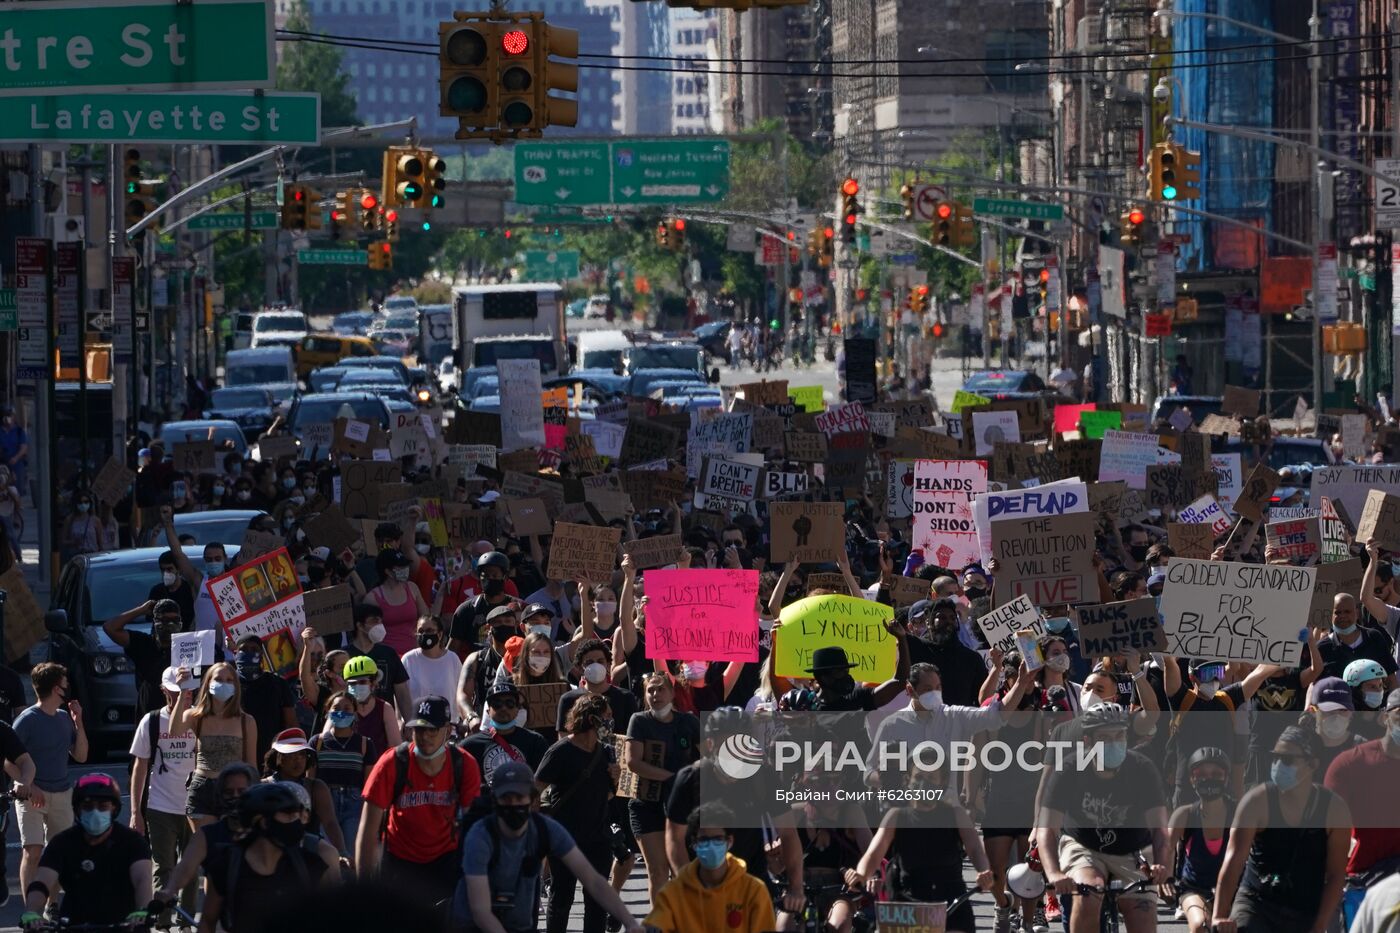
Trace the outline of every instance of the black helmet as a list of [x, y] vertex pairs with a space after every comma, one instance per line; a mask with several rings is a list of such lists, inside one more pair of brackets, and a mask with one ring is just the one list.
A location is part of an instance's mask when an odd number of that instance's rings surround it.
[[503, 553], [498, 551], [491, 551], [484, 554], [478, 559], [476, 567], [478, 573], [489, 567], [495, 567], [508, 574], [511, 566], [509, 557]]
[[122, 800], [120, 789], [112, 777], [101, 772], [84, 775], [78, 779], [72, 791], [71, 803], [74, 810], [80, 810], [86, 800], [107, 800], [113, 802], [116, 808], [115, 814], [120, 812]]
[[1101, 703], [1090, 707], [1083, 712], [1080, 718], [1081, 729], [1086, 733], [1103, 729], [1125, 728], [1128, 721], [1128, 714], [1124, 707], [1115, 703]]
[[740, 707], [734, 706], [719, 707], [705, 717], [703, 728], [704, 738], [721, 740], [733, 735], [750, 733], [751, 719]]
[[303, 803], [293, 791], [282, 782], [266, 782], [256, 784], [243, 793], [238, 800], [237, 819], [240, 827], [246, 830], [252, 830], [254, 818], [260, 816], [270, 820], [276, 813], [303, 809]]
[[1205, 764], [1214, 764], [1229, 772], [1231, 765], [1230, 758], [1226, 751], [1218, 747], [1206, 746], [1197, 750], [1188, 760], [1188, 774], [1198, 766]]

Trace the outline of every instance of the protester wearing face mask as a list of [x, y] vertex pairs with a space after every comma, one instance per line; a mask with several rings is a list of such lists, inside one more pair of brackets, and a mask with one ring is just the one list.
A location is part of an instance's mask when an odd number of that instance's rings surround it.
[[[501, 590], [504, 595], [513, 599], [520, 598], [516, 583], [509, 578], [509, 558], [502, 564], [494, 560], [486, 565], [479, 564], [480, 556], [473, 554], [468, 558], [461, 551], [466, 562], [456, 572], [449, 569], [448, 580], [438, 588], [433, 612], [442, 617], [452, 617], [461, 606], [482, 594], [482, 579], [497, 577], [494, 572], [487, 573], [490, 567], [500, 567], [503, 580]], [[481, 555], [492, 553], [493, 549], [489, 542], [485, 542], [485, 549]], [[532, 596], [527, 602], [543, 602]]]
[[515, 611], [510, 605], [501, 605], [491, 610], [486, 616], [483, 646], [466, 657], [457, 688], [457, 699], [468, 729], [473, 730], [481, 725], [484, 713], [483, 701], [489, 687], [496, 682], [500, 668], [505, 663], [511, 640], [520, 637], [521, 632]]
[[417, 585], [409, 580], [411, 561], [402, 551], [384, 550], [375, 559], [381, 583], [367, 594], [364, 603], [379, 606], [386, 631], [383, 643], [400, 656], [413, 647], [414, 643], [417, 619], [428, 614], [428, 606]]
[[365, 654], [349, 658], [343, 669], [346, 691], [354, 703], [356, 716], [355, 728], [357, 733], [371, 740], [379, 750], [396, 747], [401, 739], [400, 720], [394, 713], [393, 707], [376, 694], [376, 683], [381, 679], [381, 672], [372, 658]]
[[102, 521], [95, 511], [94, 500], [90, 493], [85, 491], [77, 495], [74, 502], [74, 509], [65, 522], [60, 544], [65, 560], [77, 555], [94, 553], [102, 549], [102, 544], [105, 533]]
[[[456, 655], [447, 650], [447, 639], [440, 622], [432, 616], [424, 616], [417, 621], [416, 640], [417, 646], [403, 655], [402, 661], [409, 678], [408, 688], [411, 694], [419, 696], [432, 695], [451, 696], [455, 691], [461, 674], [462, 662]], [[454, 715], [454, 723], [461, 718]]]
[[578, 644], [575, 656], [580, 673], [579, 686], [561, 695], [556, 718], [556, 730], [563, 733], [570, 709], [580, 698], [590, 695], [606, 697], [612, 712], [611, 731], [617, 735], [625, 735], [631, 719], [637, 710], [638, 704], [631, 693], [610, 682], [609, 671], [611, 664], [611, 649], [606, 642], [596, 638], [583, 641]]
[[73, 804], [78, 824], [56, 835], [45, 849], [37, 872], [25, 892], [25, 910], [19, 925], [26, 930], [41, 926], [46, 902], [62, 888], [63, 896], [59, 910], [68, 923], [119, 926], [126, 923], [145, 923], [152, 892], [150, 847], [143, 837], [118, 821], [123, 796], [116, 782], [107, 774], [97, 773], [80, 777], [73, 791]]
[[1354, 728], [1355, 710], [1352, 690], [1346, 683], [1335, 678], [1322, 678], [1312, 690], [1312, 701], [1299, 724], [1312, 727], [1320, 739], [1318, 771], [1324, 773], [1338, 755], [1367, 740]]
[[687, 821], [686, 842], [695, 857], [683, 867], [677, 877], [652, 898], [653, 907], [645, 921], [646, 927], [665, 933], [698, 933], [702, 931], [725, 930], [734, 933], [761, 933], [776, 927], [772, 898], [763, 882], [751, 875], [743, 861], [729, 853], [735, 838], [730, 827], [734, 822], [733, 813], [717, 803], [706, 803], [695, 809]]
[[1317, 647], [1324, 661], [1323, 676], [1343, 677], [1347, 666], [1355, 660], [1362, 659], [1374, 661], [1382, 667], [1386, 674], [1386, 690], [1395, 688], [1397, 666], [1393, 641], [1384, 631], [1359, 625], [1359, 609], [1356, 597], [1348, 593], [1340, 593], [1334, 596], [1331, 631], [1321, 638]]
[[514, 685], [497, 683], [489, 688], [485, 699], [487, 714], [481, 730], [470, 735], [461, 743], [461, 747], [476, 759], [484, 779], [488, 782], [499, 766], [509, 761], [524, 762], [533, 769], [538, 766], [550, 744], [542, 735], [525, 727], [529, 715], [517, 689]]
[[[178, 546], [178, 538], [173, 519], [173, 513], [167, 508], [162, 508], [160, 515], [170, 557], [178, 576], [182, 579], [193, 596], [193, 629], [197, 631], [221, 631], [222, 625], [207, 586], [208, 580], [221, 575], [230, 569], [224, 544], [216, 542], [206, 543], [203, 548], [204, 567], [202, 571], [190, 561], [182, 546]], [[216, 660], [222, 660], [222, 638], [216, 638]]]
[[477, 560], [477, 572], [483, 592], [458, 606], [453, 614], [450, 632], [449, 649], [464, 657], [477, 648], [481, 628], [492, 612], [502, 607], [510, 605], [512, 601], [506, 590], [506, 577], [510, 569], [509, 558], [499, 551], [488, 551]]
[[[134, 763], [131, 779], [131, 828], [149, 839], [153, 856], [155, 883], [159, 886], [167, 884], [191, 838], [191, 829], [185, 813], [186, 785], [193, 773], [195, 761], [195, 735], [191, 732], [176, 734], [170, 729], [170, 716], [181, 693], [197, 686], [197, 681], [180, 682], [176, 668], [169, 667], [163, 672], [161, 685], [165, 706], [150, 712], [137, 724], [130, 750]], [[187, 884], [180, 891], [181, 906], [192, 915], [197, 907], [197, 887]]]
[[[659, 801], [669, 800], [677, 771], [699, 758], [701, 730], [699, 721], [693, 714], [674, 711], [674, 690], [669, 675], [655, 672], [645, 679], [646, 710], [633, 716], [627, 728], [628, 758], [633, 764], [632, 769], [639, 777], [662, 784]], [[670, 875], [667, 859], [665, 835], [666, 821], [663, 803], [632, 798], [628, 805], [631, 828], [643, 852], [647, 868], [650, 896], [653, 902]], [[647, 742], [660, 742], [664, 749], [661, 765], [656, 765], [644, 760], [644, 749]]]
[[159, 601], [165, 598], [174, 601], [180, 610], [182, 631], [190, 630], [194, 622], [194, 609], [195, 595], [192, 587], [180, 572], [174, 553], [181, 548], [173, 548], [162, 553], [158, 558], [158, 565], [160, 580], [151, 587], [147, 595], [148, 600]]
[[409, 555], [411, 562], [409, 579], [417, 586], [425, 601], [433, 602], [439, 587], [438, 576], [435, 567], [437, 555], [432, 543], [430, 527], [427, 522], [421, 521], [416, 524], [413, 549]]
[[[137, 715], [142, 716], [163, 706], [162, 681], [165, 669], [171, 663], [171, 636], [182, 631], [182, 622], [178, 605], [172, 599], [149, 600], [106, 621], [103, 626], [104, 633], [118, 646], [132, 662], [137, 686]], [[149, 617], [152, 623], [150, 635], [127, 627], [131, 622]]]
[[928, 609], [920, 613], [928, 621], [924, 638], [908, 639], [909, 662], [934, 664], [942, 674], [944, 698], [949, 705], [977, 706], [978, 689], [985, 675], [985, 663], [979, 653], [963, 644], [959, 637], [960, 621], [957, 605], [952, 598], [945, 597], [934, 601]]
[[220, 803], [221, 817], [214, 822], [204, 825], [194, 832], [171, 876], [156, 893], [154, 898], [165, 904], [173, 904], [177, 892], [196, 882], [206, 865], [209, 853], [231, 844], [235, 837], [233, 825], [236, 820], [238, 800], [247, 789], [258, 784], [258, 772], [247, 762], [237, 761], [231, 763], [221, 770], [214, 780], [214, 795]]
[[[581, 605], [582, 623], [585, 629], [585, 638], [590, 634], [610, 640], [617, 625], [619, 616], [619, 602], [617, 594], [610, 585], [604, 584], [591, 585], [587, 580], [580, 580], [579, 586], [582, 597]], [[632, 608], [630, 604], [624, 607], [629, 613]]]
[[1272, 751], [1271, 781], [1251, 788], [1240, 800], [1219, 879], [1212, 926], [1221, 933], [1305, 933], [1327, 929], [1338, 913], [1344, 889], [1352, 814], [1343, 798], [1317, 784], [1318, 738], [1308, 730], [1295, 726], [1284, 730]]
[[1383, 666], [1368, 659], [1358, 659], [1349, 663], [1344, 670], [1342, 679], [1350, 691], [1354, 709], [1358, 715], [1353, 716], [1350, 724], [1353, 731], [1367, 740], [1382, 737], [1385, 728], [1380, 722], [1380, 712], [1385, 702], [1387, 676]]
[[[1400, 690], [1392, 690], [1387, 697], [1381, 714], [1385, 732], [1381, 738], [1363, 743], [1339, 754], [1326, 771], [1324, 785], [1343, 799], [1356, 819], [1352, 832], [1354, 843], [1346, 869], [1349, 873], [1360, 874], [1400, 855], [1400, 794], [1395, 793], [1400, 784]], [[1354, 824], [1329, 822], [1330, 826]]]
[[390, 747], [377, 761], [366, 784], [356, 848], [355, 869], [362, 880], [376, 879], [433, 905], [453, 895], [461, 875], [458, 830], [460, 813], [473, 804], [481, 789], [481, 775], [474, 757], [447, 743], [451, 729], [451, 705], [445, 697], [429, 696], [418, 699], [413, 716], [407, 724], [412, 740], [404, 747]]
[[1190, 782], [1197, 799], [1177, 808], [1170, 817], [1168, 847], [1178, 868], [1174, 889], [1179, 907], [1188, 923], [1190, 933], [1209, 933], [1217, 880], [1224, 858], [1237, 802], [1226, 792], [1232, 763], [1224, 750], [1206, 747], [1197, 751], [1188, 762]]
[[[205, 673], [197, 695], [191, 700], [191, 691], [182, 692], [171, 714], [172, 729], [178, 733], [192, 731], [196, 737], [196, 765], [188, 789], [186, 813], [195, 829], [213, 822], [224, 812], [215, 780], [224, 767], [235, 762], [254, 761], [258, 741], [256, 721], [242, 709], [239, 677], [233, 664], [221, 662], [211, 666]], [[182, 668], [178, 671], [181, 682], [192, 676], [187, 669]]]
[[305, 831], [314, 836], [322, 836], [333, 845], [339, 854], [348, 856], [350, 852], [341, 833], [329, 786], [312, 772], [320, 770], [318, 759], [303, 730], [299, 728], [285, 729], [275, 737], [263, 763], [264, 782], [285, 782], [301, 787], [307, 794], [310, 804], [309, 817], [305, 825]]
[[296, 699], [287, 680], [267, 670], [264, 664], [264, 654], [261, 642], [256, 636], [251, 636], [238, 643], [235, 664], [241, 688], [242, 709], [253, 717], [257, 726], [256, 760], [261, 761], [266, 756], [274, 737], [281, 731], [296, 726]]
[[355, 623], [346, 650], [351, 657], [366, 655], [374, 661], [380, 676], [375, 687], [375, 693], [383, 699], [393, 704], [403, 719], [414, 710], [408, 684], [409, 677], [398, 654], [384, 644], [386, 633], [382, 612], [379, 607], [371, 603], [362, 603], [355, 607]]
[[339, 691], [328, 698], [325, 730], [312, 738], [311, 745], [317, 756], [317, 777], [324, 781], [329, 789], [336, 820], [347, 847], [353, 852], [362, 806], [362, 791], [372, 768], [380, 754], [371, 740], [356, 732], [356, 704], [346, 691]]
[[1394, 640], [1400, 635], [1400, 584], [1390, 557], [1385, 557], [1380, 543], [1373, 537], [1366, 541], [1367, 565], [1360, 588], [1363, 607], [1380, 628]]

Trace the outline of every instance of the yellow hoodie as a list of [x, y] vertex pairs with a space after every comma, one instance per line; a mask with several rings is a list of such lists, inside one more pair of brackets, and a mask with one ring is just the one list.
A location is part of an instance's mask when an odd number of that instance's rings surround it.
[[766, 887], [759, 879], [748, 874], [745, 861], [728, 854], [726, 873], [721, 883], [711, 889], [700, 882], [698, 860], [689, 862], [678, 876], [663, 887], [645, 923], [667, 933], [762, 933], [776, 929], [772, 900]]

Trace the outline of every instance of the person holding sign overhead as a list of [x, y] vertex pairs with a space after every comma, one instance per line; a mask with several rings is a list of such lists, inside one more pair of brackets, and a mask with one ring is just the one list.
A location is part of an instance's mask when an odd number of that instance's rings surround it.
[[[660, 785], [659, 794], [647, 795], [656, 799], [635, 797], [629, 801], [629, 818], [632, 830], [641, 846], [646, 863], [650, 896], [653, 902], [670, 877], [666, 853], [664, 801], [669, 798], [677, 772], [699, 758], [701, 732], [699, 720], [692, 714], [674, 710], [674, 691], [669, 674], [653, 673], [646, 677], [644, 683], [646, 709], [632, 717], [627, 729], [627, 767], [640, 778]], [[649, 753], [649, 746], [661, 754]]]

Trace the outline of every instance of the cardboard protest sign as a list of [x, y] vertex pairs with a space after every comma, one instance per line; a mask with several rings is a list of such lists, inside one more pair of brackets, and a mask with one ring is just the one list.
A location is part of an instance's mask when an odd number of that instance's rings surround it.
[[1307, 519], [1289, 519], [1268, 524], [1265, 529], [1267, 546], [1273, 556], [1287, 558], [1292, 561], [1308, 564], [1317, 563], [1320, 557], [1321, 545], [1320, 519], [1315, 518]]
[[468, 547], [480, 540], [492, 541], [498, 536], [498, 512], [492, 508], [475, 509], [465, 504], [443, 502], [443, 509], [449, 546], [457, 548]]
[[930, 428], [919, 428], [901, 425], [896, 427], [895, 436], [885, 447], [897, 457], [916, 459], [958, 459], [963, 453], [959, 439]]
[[315, 460], [324, 458], [330, 450], [333, 438], [333, 426], [329, 423], [314, 423], [305, 425], [300, 430], [301, 448], [306, 454], [307, 460]]
[[873, 411], [867, 410], [866, 415], [870, 425], [870, 431], [872, 435], [889, 438], [894, 436], [897, 426], [897, 418], [893, 412]]
[[387, 439], [380, 428], [367, 422], [349, 418], [335, 418], [332, 427], [333, 432], [331, 450], [333, 454], [340, 454], [357, 459], [372, 459], [375, 450], [388, 447]]
[[137, 475], [125, 466], [123, 462], [114, 456], [109, 459], [94, 479], [92, 485], [92, 493], [98, 501], [115, 507], [119, 503], [128, 495]]
[[897, 661], [897, 640], [887, 629], [895, 614], [891, 606], [852, 596], [839, 595], [808, 596], [784, 607], [780, 615], [780, 624], [773, 632], [773, 673], [783, 677], [809, 677], [813, 653], [820, 647], [841, 647], [853, 667], [850, 673], [857, 682], [881, 683], [893, 676]]
[[623, 491], [596, 487], [585, 488], [585, 502], [590, 506], [595, 509], [605, 522], [625, 519], [632, 510], [631, 498]]
[[1316, 569], [1316, 581], [1308, 609], [1308, 627], [1321, 630], [1330, 630], [1335, 597], [1344, 593], [1354, 596], [1359, 592], [1364, 573], [1362, 560], [1353, 558], [1342, 561], [1321, 564]]
[[1019, 442], [1021, 437], [1017, 413], [1006, 411], [979, 411], [971, 412], [975, 453], [979, 456], [989, 456], [993, 451], [996, 444], [1010, 442]]
[[[1351, 556], [1350, 549], [1351, 537], [1346, 523], [1331, 500], [1324, 496], [1321, 500], [1321, 507], [1318, 514], [1321, 537], [1321, 563], [1330, 563], [1348, 560]], [[1400, 518], [1400, 514], [1392, 513], [1392, 521]]]
[[785, 435], [785, 448], [787, 459], [803, 463], [824, 463], [828, 454], [827, 436], [814, 432], [787, 431]]
[[516, 687], [527, 710], [527, 720], [525, 725], [527, 729], [552, 728], [556, 725], [560, 698], [571, 688], [570, 684], [559, 682], [517, 684]]
[[[651, 802], [660, 802], [666, 786], [665, 782], [643, 778], [628, 767], [630, 756], [630, 744], [624, 735], [615, 739], [615, 756], [620, 769], [616, 793], [618, 797]], [[660, 768], [666, 760], [667, 748], [666, 743], [658, 740], [650, 740], [642, 743], [642, 761]]]
[[1260, 411], [1261, 391], [1226, 384], [1224, 390], [1221, 407], [1222, 412], [1229, 415], [1237, 415], [1248, 418], [1252, 418], [1258, 415]]
[[594, 449], [598, 455], [615, 459], [620, 457], [627, 429], [626, 424], [594, 419], [582, 422], [580, 432], [592, 439]]
[[684, 497], [687, 479], [682, 470], [662, 470], [630, 469], [622, 472], [621, 476], [623, 489], [628, 493], [636, 507], [640, 509], [665, 508]]
[[498, 360], [500, 408], [502, 437], [499, 447], [503, 453], [532, 447], [539, 448], [546, 444], [540, 365], [537, 359]]
[[592, 526], [558, 521], [554, 527], [548, 562], [548, 576], [557, 580], [585, 579], [600, 581], [609, 579], [616, 563], [617, 548], [622, 530], [607, 526]]
[[837, 434], [870, 431], [870, 423], [863, 404], [859, 402], [853, 402], [830, 409], [816, 416], [815, 423], [817, 429], [829, 438]]
[[342, 512], [349, 518], [378, 517], [380, 513], [379, 488], [387, 484], [397, 484], [401, 482], [401, 469], [399, 463], [370, 460], [350, 460], [341, 462], [340, 489], [339, 501]]
[[683, 551], [683, 541], [680, 534], [656, 535], [631, 541], [624, 542], [622, 546], [624, 554], [631, 557], [634, 568], [643, 570], [663, 567], [677, 563]]
[[1123, 500], [1126, 494], [1126, 484], [1119, 482], [1111, 483], [1095, 483], [1087, 487], [1089, 510], [1098, 514], [1117, 515], [1123, 510]]
[[284, 459], [296, 459], [299, 452], [299, 447], [296, 437], [289, 435], [270, 435], [264, 434], [256, 441], [261, 461], [266, 462], [276, 463]]
[[820, 562], [834, 560], [844, 551], [845, 537], [844, 502], [772, 502], [769, 507], [770, 529], [770, 559], [775, 562]]
[[792, 404], [787, 380], [763, 380], [759, 382], [742, 384], [736, 387], [736, 393], [752, 404], [768, 407], [778, 407]]
[[538, 498], [525, 498], [521, 499], [506, 499], [506, 508], [516, 535], [547, 535], [552, 533], [553, 525], [543, 500]]
[[1056, 444], [1054, 452], [1059, 469], [1053, 476], [1049, 470], [1041, 477], [1042, 481], [1050, 481], [1068, 478], [1091, 477], [1097, 476], [1100, 470], [1101, 452], [1103, 441], [1099, 439], [1077, 439], [1069, 440], [1061, 439]]
[[20, 565], [16, 562], [0, 576], [0, 590], [6, 593], [4, 628], [3, 634], [6, 663], [12, 663], [28, 654], [32, 647], [47, 636], [43, 612], [28, 585]]
[[917, 578], [902, 576], [897, 576], [892, 579], [890, 590], [890, 595], [895, 608], [903, 608], [921, 600], [930, 599], [931, 589], [930, 581]]
[[1045, 453], [1040, 444], [1023, 442], [999, 442], [993, 445], [989, 462], [989, 479], [1016, 487], [1024, 480], [1033, 478], [1029, 458]]
[[[1383, 549], [1400, 551], [1400, 495], [1391, 494], [1381, 489], [1371, 490], [1365, 501], [1357, 527], [1357, 540], [1364, 543], [1374, 537]], [[1324, 512], [1331, 507], [1330, 499], [1323, 498]], [[1333, 508], [1333, 520], [1340, 523]]]
[[873, 411], [894, 413], [896, 417], [896, 426], [924, 427], [932, 424], [933, 409], [928, 399], [918, 399], [893, 400], [866, 406], [867, 414]]
[[824, 484], [830, 491], [843, 490], [848, 497], [857, 496], [867, 488], [867, 473], [873, 461], [868, 435], [847, 433], [834, 436], [824, 467]]
[[1063, 480], [1022, 490], [1011, 490], [1004, 492], [989, 492], [975, 497], [973, 503], [973, 515], [984, 556], [991, 556], [991, 522], [1014, 517], [1044, 517], [1089, 511], [1089, 492], [1084, 483], [1074, 480]]
[[656, 660], [731, 662], [755, 662], [759, 659], [758, 588], [758, 571], [725, 569], [677, 569], [673, 570], [649, 570], [643, 575], [647, 597], [646, 618], [646, 657]]
[[302, 594], [307, 626], [315, 630], [317, 634], [323, 636], [352, 630], [354, 626], [354, 616], [351, 590], [347, 584], [340, 584], [335, 586], [306, 591]]
[[1257, 522], [1263, 520], [1263, 510], [1267, 506], [1279, 480], [1278, 474], [1263, 463], [1259, 463], [1251, 471], [1234, 503], [1234, 509], [1237, 514]]
[[1214, 496], [1208, 494], [1200, 497], [1178, 512], [1179, 521], [1189, 524], [1204, 524], [1210, 527], [1214, 535], [1219, 536], [1230, 529], [1232, 522], [1229, 517], [1220, 506]]
[[[1311, 486], [1311, 502], [1317, 503], [1322, 495], [1329, 497], [1335, 504], [1339, 504], [1346, 515], [1357, 516], [1364, 514], [1367, 499], [1373, 489], [1392, 495], [1400, 495], [1400, 465], [1336, 465], [1316, 468], [1312, 471]], [[1358, 535], [1358, 540], [1364, 542], [1365, 538]]]
[[1236, 418], [1228, 417], [1212, 413], [1204, 417], [1198, 427], [1199, 432], [1206, 435], [1239, 435], [1242, 423]]
[[1028, 595], [1036, 606], [1074, 604], [1089, 601], [1097, 596], [1097, 574], [1093, 564], [1097, 519], [1087, 511], [1022, 519], [1005, 519], [991, 522], [991, 553], [999, 561], [995, 591], [1000, 604], [1004, 604], [1023, 594]]
[[338, 553], [360, 539], [360, 530], [347, 520], [343, 512], [338, 506], [331, 504], [303, 524], [302, 529], [313, 546], [324, 546], [330, 548], [333, 553]]
[[761, 454], [733, 454], [729, 456], [710, 456], [705, 458], [701, 478], [697, 487], [695, 500], [698, 507], [724, 511], [734, 509], [737, 504], [752, 502], [757, 497], [759, 480], [763, 471], [764, 459]]
[[244, 531], [239, 548], [239, 558], [244, 562], [256, 557], [271, 553], [286, 546], [286, 541], [282, 535], [274, 533], [257, 531], [250, 528]]
[[987, 491], [986, 463], [982, 461], [940, 460], [920, 460], [915, 463], [913, 510], [914, 546], [923, 549], [926, 560], [944, 567], [961, 567], [980, 559], [980, 550], [970, 498]]
[[1208, 559], [1214, 550], [1216, 536], [1210, 524], [1189, 524], [1182, 522], [1171, 522], [1168, 526], [1168, 543], [1178, 557], [1201, 559]]
[[1161, 609], [1168, 645], [1167, 653], [1179, 657], [1275, 664], [1296, 669], [1305, 644], [1299, 637], [1306, 625], [1318, 568], [1195, 560], [1177, 557], [1168, 562]]
[[211, 630], [176, 633], [171, 636], [170, 653], [170, 666], [177, 669], [185, 668], [192, 672], [214, 664], [216, 659], [215, 644], [215, 632]]
[[1081, 654], [1086, 658], [1166, 651], [1168, 646], [1155, 600], [1150, 596], [1126, 601], [1078, 607], [1078, 628]]
[[750, 448], [754, 415], [750, 413], [721, 413], [700, 421], [693, 422], [686, 440], [686, 454], [687, 476], [698, 479], [705, 455], [723, 455], [747, 452]]
[[1148, 467], [1158, 464], [1158, 440], [1156, 435], [1113, 430], [1108, 430], [1104, 433], [1097, 478], [1100, 482], [1121, 481], [1133, 488], [1146, 489]]
[[202, 473], [213, 473], [218, 471], [217, 461], [218, 451], [216, 443], [212, 440], [175, 442], [171, 451], [174, 471], [195, 474]]
[[206, 581], [206, 587], [227, 637], [235, 643], [254, 636], [262, 642], [270, 670], [286, 677], [295, 671], [297, 656], [294, 636], [306, 626], [304, 599], [293, 563], [286, 549], [282, 548], [239, 566], [227, 573]]
[[840, 573], [824, 572], [809, 572], [804, 577], [805, 594], [809, 596], [816, 594], [818, 590], [827, 591], [834, 593], [855, 596], [859, 595], [849, 586], [844, 575]]
[[1045, 634], [1039, 610], [1027, 594], [1023, 594], [978, 617], [976, 622], [989, 646], [1004, 652], [1015, 648], [1015, 635], [1017, 631], [1030, 629], [1038, 636]]

